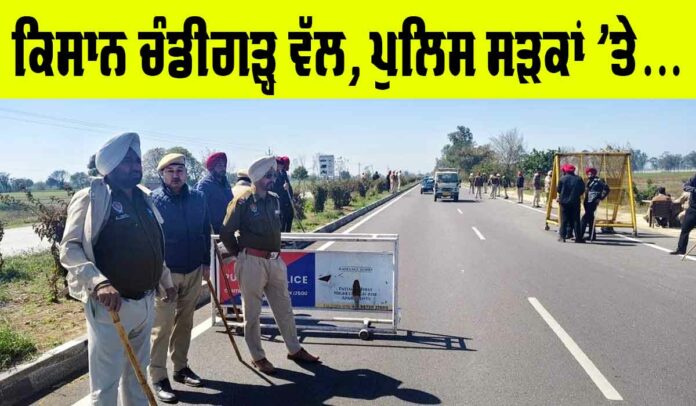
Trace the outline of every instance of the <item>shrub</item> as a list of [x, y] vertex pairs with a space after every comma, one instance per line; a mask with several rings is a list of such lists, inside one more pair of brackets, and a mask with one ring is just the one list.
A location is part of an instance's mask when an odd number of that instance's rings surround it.
[[332, 183], [329, 191], [333, 200], [335, 209], [340, 210], [342, 207], [350, 205], [352, 199], [351, 194], [352, 189], [351, 182], [346, 182], [342, 181]]
[[313, 199], [314, 203], [313, 210], [316, 214], [324, 211], [326, 200], [328, 196], [328, 192], [327, 187], [324, 183], [317, 183], [312, 186]]

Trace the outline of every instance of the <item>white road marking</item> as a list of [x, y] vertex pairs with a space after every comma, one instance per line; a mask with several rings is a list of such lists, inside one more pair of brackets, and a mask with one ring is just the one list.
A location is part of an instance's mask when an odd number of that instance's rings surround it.
[[482, 234], [476, 227], [472, 227], [472, 230], [476, 233], [480, 240], [486, 240], [486, 239]]
[[[196, 338], [209, 329], [212, 325], [212, 318], [208, 318], [208, 319], [204, 321], [192, 329], [191, 340]], [[88, 395], [73, 404], [73, 406], [87, 406], [91, 404], [90, 399], [90, 395]], [[222, 319], [216, 318], [218, 320]]]
[[[671, 249], [665, 248], [655, 244], [650, 244], [638, 239], [629, 237], [621, 234], [616, 234], [623, 238], [652, 248], [658, 250], [665, 252], [671, 252]], [[546, 211], [524, 205], [520, 205], [527, 209], [539, 212], [546, 215]], [[687, 260], [696, 261], [696, 257], [690, 256], [685, 257]], [[516, 202], [505, 200], [506, 203], [516, 204]], [[681, 256], [677, 256], [680, 258], [681, 260]]]
[[458, 214], [463, 214], [462, 210], [458, 208], [457, 211], [460, 213]]
[[[523, 204], [519, 204], [515, 201], [509, 200], [502, 200], [505, 201], [507, 203], [514, 204], [527, 209], [538, 212], [544, 214], [546, 214], [546, 211]], [[502, 199], [497, 199], [500, 200]]]
[[[647, 243], [639, 239], [626, 236], [622, 234], [616, 234], [619, 236], [627, 240], [634, 242], [668, 253], [672, 251], [670, 249], [659, 246], [659, 245]], [[688, 256], [685, 258], [692, 261], [696, 261], [696, 257]], [[681, 260], [682, 255], [675, 256]]]
[[618, 392], [598, 369], [594, 364], [560, 325], [556, 321], [551, 315], [541, 304], [535, 297], [529, 297], [528, 300], [541, 317], [558, 337], [569, 351], [608, 400], [624, 400]]
[[[382, 207], [377, 210], [369, 215], [364, 219], [347, 229], [341, 234], [348, 234], [375, 216], [388, 208], [406, 195], [412, 192], [417, 187], [413, 187], [412, 189], [393, 199]], [[325, 250], [335, 243], [335, 241], [329, 241], [317, 249], [317, 251], [323, 251]]]

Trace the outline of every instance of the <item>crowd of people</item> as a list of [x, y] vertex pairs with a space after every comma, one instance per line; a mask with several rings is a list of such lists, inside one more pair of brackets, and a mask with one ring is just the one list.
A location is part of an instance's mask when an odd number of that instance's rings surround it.
[[174, 153], [163, 156], [157, 167], [161, 185], [152, 192], [141, 185], [142, 173], [140, 138], [136, 133], [124, 133], [107, 141], [96, 154], [95, 160], [100, 176], [91, 180], [90, 186], [76, 193], [69, 204], [65, 231], [60, 248], [60, 261], [67, 270], [70, 295], [83, 302], [87, 325], [91, 404], [116, 405], [118, 398], [123, 405], [147, 405], [148, 401], [133, 368], [129, 365], [114, 322], [118, 316], [144, 375], [147, 370], [155, 395], [160, 401], [174, 403], [178, 400], [169, 380], [167, 361], [171, 359], [174, 381], [194, 388], [206, 384], [192, 369], [188, 357], [194, 313], [203, 280], [210, 280], [211, 234], [219, 234], [225, 249], [225, 261], [236, 261], [235, 271], [239, 279], [245, 324], [244, 335], [254, 366], [264, 373], [273, 374], [276, 370], [262, 350], [259, 321], [262, 295], [266, 294], [288, 351], [287, 358], [296, 362], [317, 363], [319, 359], [302, 348], [298, 340], [287, 284], [287, 268], [280, 258], [281, 232], [290, 231], [293, 217], [292, 190], [288, 176], [289, 158], [268, 156], [257, 159], [244, 171], [239, 171], [234, 187], [226, 180], [227, 156], [221, 152], [210, 154], [205, 163], [208, 174], [192, 188], [188, 187], [185, 155]]
[[401, 188], [401, 184], [403, 179], [402, 174], [400, 170], [389, 170], [386, 176], [387, 190], [392, 194], [400, 192]]
[[[565, 164], [560, 167], [561, 175], [556, 188], [556, 200], [559, 204], [561, 221], [558, 233], [558, 241], [564, 242], [571, 238], [577, 243], [585, 243], [587, 239], [596, 241], [595, 213], [601, 201], [607, 198], [611, 189], [598, 175], [598, 169], [591, 167], [585, 168], [586, 181], [576, 174], [576, 167], [571, 164]], [[678, 203], [681, 209], [675, 217], [681, 226], [679, 241], [676, 249], [669, 254], [676, 255], [686, 255], [690, 232], [696, 227], [696, 175], [683, 185], [683, 193], [676, 200], [667, 194], [664, 187], [658, 187], [656, 196], [652, 198], [646, 219], [650, 216], [653, 206], [662, 202]], [[523, 172], [519, 171], [514, 183], [505, 175], [484, 173], [480, 172], [468, 174], [469, 192], [480, 201], [490, 188], [489, 198], [494, 199], [503, 196], [504, 199], [509, 199], [507, 189], [515, 186], [517, 190], [517, 203], [524, 204], [525, 177]], [[542, 183], [542, 170], [534, 173], [532, 180], [533, 197], [531, 207], [541, 207], [541, 200], [543, 192], [547, 205], [549, 203], [552, 178], [552, 171], [548, 171]], [[657, 223], [666, 227], [669, 219], [664, 217], [656, 217]], [[582, 206], [584, 214], [580, 216]]]
[[[519, 171], [513, 182], [507, 175], [500, 175], [500, 173], [487, 174], [479, 171], [475, 174], [470, 172], [468, 180], [470, 193], [475, 194], [475, 199], [483, 199], [483, 194], [487, 194], [492, 199], [498, 198], [502, 196], [505, 199], [509, 199], [508, 190], [514, 186], [517, 192], [517, 203], [524, 204], [525, 177], [523, 172]], [[534, 174], [532, 182], [534, 193], [532, 204], [533, 207], [541, 207], [542, 190], [547, 198], [550, 190], [551, 176], [552, 172], [550, 170], [542, 184], [541, 171], [538, 171]], [[488, 190], [490, 187], [490, 195]]]

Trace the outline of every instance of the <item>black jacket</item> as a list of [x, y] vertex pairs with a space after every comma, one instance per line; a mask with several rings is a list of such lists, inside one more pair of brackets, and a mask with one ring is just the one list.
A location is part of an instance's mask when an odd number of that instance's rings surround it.
[[[272, 187], [272, 191], [279, 196], [281, 208], [283, 211], [287, 211], [292, 210], [292, 203], [289, 196], [293, 196], [293, 192], [287, 172], [281, 172], [277, 177]], [[288, 185], [288, 190], [286, 191], [283, 186], [287, 181]]]
[[558, 195], [559, 203], [563, 205], [572, 205], [580, 203], [580, 199], [585, 190], [585, 186], [583, 181], [580, 177], [573, 174], [566, 174], [561, 177], [558, 184]]
[[593, 177], [588, 179], [587, 186], [586, 188], [587, 192], [584, 199], [585, 203], [595, 203], [605, 199], [609, 193], [610, 189], [608, 185], [598, 177]]

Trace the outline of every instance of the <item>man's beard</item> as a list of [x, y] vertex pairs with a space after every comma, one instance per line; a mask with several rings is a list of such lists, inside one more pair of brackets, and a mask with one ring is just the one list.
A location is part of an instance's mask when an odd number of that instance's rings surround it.
[[131, 189], [137, 186], [141, 182], [142, 178], [142, 172], [138, 173], [139, 174], [117, 175], [112, 174], [108, 177], [108, 181], [111, 186], [120, 189], [126, 190]]

